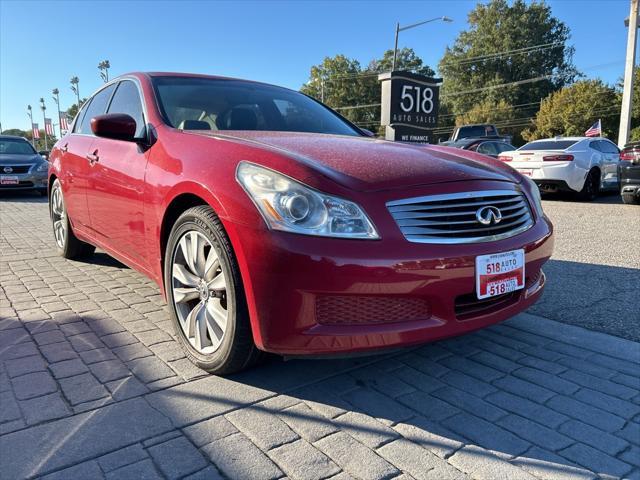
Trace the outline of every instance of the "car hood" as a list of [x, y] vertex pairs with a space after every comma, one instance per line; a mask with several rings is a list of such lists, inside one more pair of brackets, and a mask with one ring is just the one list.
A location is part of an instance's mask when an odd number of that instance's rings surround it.
[[[401, 188], [420, 185], [471, 180], [518, 181], [508, 170], [496, 167], [490, 158], [455, 149], [424, 145], [414, 145], [362, 137], [292, 132], [245, 131], [210, 132], [192, 131], [196, 133], [234, 140], [283, 153], [303, 163], [344, 186], [359, 191], [370, 191]], [[474, 155], [483, 161], [473, 160]]]
[[36, 154], [29, 155], [17, 154], [0, 154], [0, 165], [11, 165], [34, 164], [42, 162], [45, 160], [40, 155]]

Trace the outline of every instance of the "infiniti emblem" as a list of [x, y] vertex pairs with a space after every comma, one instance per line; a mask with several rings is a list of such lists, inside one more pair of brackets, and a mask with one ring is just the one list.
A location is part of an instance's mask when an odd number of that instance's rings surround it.
[[11, 173], [13, 172], [13, 168], [9, 166], [5, 167], [4, 167], [3, 171], [6, 173]]
[[476, 211], [476, 218], [479, 223], [483, 225], [494, 225], [499, 223], [502, 219], [502, 215], [500, 211], [497, 207], [493, 206], [484, 206]]

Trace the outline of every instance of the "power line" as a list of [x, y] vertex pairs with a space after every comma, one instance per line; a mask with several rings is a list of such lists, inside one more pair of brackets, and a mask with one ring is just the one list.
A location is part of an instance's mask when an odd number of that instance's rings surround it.
[[542, 51], [564, 46], [564, 42], [552, 42], [550, 43], [542, 44], [510, 50], [472, 57], [442, 63], [442, 66], [455, 65], [460, 65], [469, 63], [473, 63], [481, 61], [492, 60], [504, 56], [508, 56], [532, 53], [534, 51]]

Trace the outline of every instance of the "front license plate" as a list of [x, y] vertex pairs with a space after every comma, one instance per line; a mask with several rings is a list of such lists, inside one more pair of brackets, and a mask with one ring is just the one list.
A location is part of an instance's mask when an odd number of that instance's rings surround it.
[[518, 169], [518, 172], [522, 174], [523, 175], [531, 177], [533, 173], [533, 170], [531, 169]]
[[15, 185], [19, 184], [19, 180], [17, 176], [0, 176], [0, 184], [3, 185]]
[[525, 271], [524, 266], [525, 253], [522, 249], [507, 252], [480, 256], [476, 257], [476, 289], [478, 299], [482, 299], [500, 295], [524, 288]]

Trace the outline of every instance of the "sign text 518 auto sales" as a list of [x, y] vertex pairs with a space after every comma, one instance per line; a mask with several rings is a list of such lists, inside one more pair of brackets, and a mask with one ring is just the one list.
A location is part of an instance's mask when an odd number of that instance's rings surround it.
[[[410, 124], [418, 126], [429, 126], [436, 125], [437, 121], [437, 115], [434, 111], [435, 103], [433, 87], [424, 85], [410, 84], [403, 84], [399, 90], [399, 98], [395, 99], [397, 107], [392, 109], [392, 123], [401, 123]], [[392, 96], [396, 97], [396, 92], [392, 91]]]

